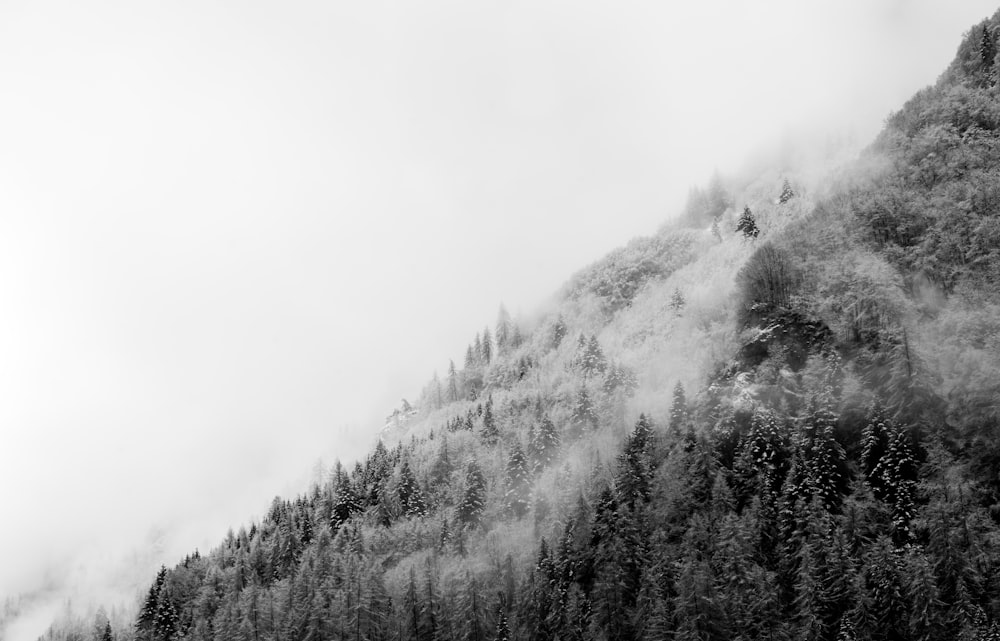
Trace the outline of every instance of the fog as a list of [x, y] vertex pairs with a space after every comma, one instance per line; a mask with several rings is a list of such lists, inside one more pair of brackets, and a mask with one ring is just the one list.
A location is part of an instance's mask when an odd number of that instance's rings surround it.
[[[58, 597], [131, 599], [125, 566], [153, 567], [220, 540], [227, 529], [264, 512], [272, 496], [304, 489], [317, 458], [349, 460], [367, 451], [385, 415], [463, 353], [474, 332], [494, 322], [499, 304], [527, 316], [574, 271], [633, 236], [650, 233], [681, 207], [689, 187], [736, 168], [757, 148], [810, 131], [871, 138], [887, 114], [944, 70], [966, 29], [997, 9], [989, 2], [872, 1], [659, 3], [649, 2], [45, 2], [11, 0], [0, 4], [0, 480], [0, 598], [43, 590]], [[9, 639], [35, 638], [49, 616], [35, 616], [6, 631]]]

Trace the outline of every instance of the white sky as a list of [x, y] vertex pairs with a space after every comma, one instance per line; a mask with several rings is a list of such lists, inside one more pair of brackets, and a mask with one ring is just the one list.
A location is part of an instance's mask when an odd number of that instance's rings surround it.
[[380, 418], [463, 352], [475, 331], [494, 321], [498, 303], [529, 314], [576, 269], [636, 235], [652, 233], [714, 169], [735, 167], [758, 145], [805, 126], [852, 127], [864, 139], [873, 135], [888, 112], [943, 71], [967, 28], [996, 10], [991, 2], [839, 0], [672, 2], [491, 1], [413, 2], [90, 1], [40, 2], [0, 0], [0, 510], [0, 595], [34, 588], [46, 570], [88, 549], [138, 545], [151, 525], [184, 526], [183, 549], [220, 540], [227, 525], [241, 523], [306, 474], [317, 456], [352, 458], [367, 448]]

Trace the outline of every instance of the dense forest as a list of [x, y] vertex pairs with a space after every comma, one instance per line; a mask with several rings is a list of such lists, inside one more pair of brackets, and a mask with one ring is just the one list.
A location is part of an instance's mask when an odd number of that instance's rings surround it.
[[573, 640], [746, 639], [791, 640], [1000, 639], [1000, 70], [1000, 13], [970, 30], [943, 76], [889, 117], [882, 133], [859, 157], [813, 178], [794, 167], [770, 167], [745, 180], [718, 176], [692, 193], [686, 211], [651, 237], [637, 240], [572, 276], [550, 311], [528, 322], [505, 312], [474, 336], [460, 364], [451, 362], [389, 426], [365, 460], [332, 469], [327, 479], [296, 498], [275, 498], [261, 520], [229, 532], [215, 550], [193, 553], [154, 576], [128, 622], [60, 621], [45, 639], [155, 640]]

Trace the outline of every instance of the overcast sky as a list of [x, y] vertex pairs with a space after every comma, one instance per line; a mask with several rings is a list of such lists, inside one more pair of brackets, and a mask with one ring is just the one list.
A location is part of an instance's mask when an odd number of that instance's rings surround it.
[[0, 510], [0, 596], [36, 587], [42, 576], [86, 551], [135, 548], [153, 525], [177, 530], [182, 550], [220, 540], [225, 527], [262, 513], [273, 495], [295, 487], [317, 456], [351, 458], [366, 450], [383, 416], [453, 358], [460, 362], [473, 333], [495, 320], [498, 304], [528, 315], [575, 270], [631, 237], [653, 232], [714, 169], [733, 169], [757, 146], [807, 126], [873, 135], [888, 112], [935, 78], [952, 58], [963, 31], [995, 10], [995, 0], [620, 2], [543, 1], [303, 2], [198, 1], [138, 2], [0, 0]]

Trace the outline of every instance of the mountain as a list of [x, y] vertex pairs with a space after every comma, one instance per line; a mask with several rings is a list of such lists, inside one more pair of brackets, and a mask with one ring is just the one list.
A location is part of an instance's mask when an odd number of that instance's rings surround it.
[[275, 498], [263, 518], [229, 533], [217, 548], [161, 570], [139, 600], [135, 620], [91, 632], [91, 623], [63, 622], [46, 639], [402, 639], [1000, 639], [1000, 93], [997, 55], [1000, 13], [970, 30], [943, 76], [889, 117], [880, 136], [850, 164], [827, 156], [823, 173], [790, 166], [765, 168], [746, 178], [715, 177], [704, 190], [694, 190], [684, 214], [651, 237], [636, 240], [573, 275], [547, 312], [527, 323], [502, 311], [471, 340], [463, 362], [427, 384], [418, 402], [394, 412], [371, 454], [293, 499]]

